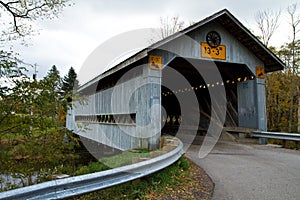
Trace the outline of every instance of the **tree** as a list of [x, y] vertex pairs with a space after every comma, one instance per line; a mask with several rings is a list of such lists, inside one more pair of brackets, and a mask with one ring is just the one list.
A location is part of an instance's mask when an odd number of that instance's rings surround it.
[[71, 103], [74, 98], [77, 98], [78, 95], [77, 94], [78, 83], [79, 83], [77, 79], [77, 75], [73, 67], [71, 67], [68, 72], [68, 74], [64, 76], [62, 83], [61, 92], [62, 98], [64, 98], [65, 102], [63, 108], [63, 110], [60, 110], [59, 115], [59, 117], [62, 119], [60, 120], [66, 121], [66, 117], [68, 108], [73, 105], [71, 105]]
[[[65, 6], [70, 5], [70, 0], [0, 0], [0, 13], [1, 23], [0, 25], [1, 29], [0, 42], [7, 42], [7, 41], [19, 38], [23, 38], [28, 35], [34, 32], [30, 24], [31, 21], [39, 19], [51, 19], [58, 16], [58, 15], [62, 10]], [[0, 82], [4, 79], [7, 81], [18, 76], [24, 75], [24, 72], [28, 66], [23, 62], [15, 56], [17, 54], [12, 51], [8, 52], [0, 49]], [[7, 88], [0, 87], [0, 93], [7, 92]], [[23, 67], [19, 67], [20, 63]], [[1, 43], [0, 44], [0, 48], [2, 48]]]
[[44, 79], [44, 80], [48, 81], [47, 85], [51, 86], [51, 90], [55, 91], [56, 92], [60, 92], [62, 82], [59, 71], [58, 70], [56, 66], [54, 64], [51, 69], [49, 71]]
[[[42, 174], [49, 176], [56, 168], [69, 162], [73, 162], [74, 157], [73, 150], [73, 143], [66, 142], [69, 134], [71, 134], [64, 126], [64, 121], [58, 117], [58, 113], [67, 105], [65, 99], [61, 97], [61, 78], [55, 65], [51, 68], [46, 77], [41, 80], [33, 80], [25, 73], [28, 66], [17, 57], [15, 52], [0, 50], [0, 144], [0, 175], [11, 174], [20, 178], [25, 186], [34, 183], [32, 177], [38, 175], [38, 179]], [[5, 1], [0, 0], [0, 10], [1, 26], [0, 42], [6, 42], [13, 39], [23, 39], [35, 31], [29, 26], [32, 20], [56, 17], [67, 4], [68, 0], [11, 0]]]
[[[267, 102], [268, 124], [268, 129], [274, 131], [282, 131], [286, 132], [290, 131], [290, 120], [297, 121], [297, 108], [299, 113], [299, 107], [297, 104], [297, 99], [300, 95], [298, 89], [298, 93], [292, 94], [292, 75], [293, 77], [292, 68], [293, 58], [292, 47], [293, 43], [286, 43], [280, 47], [278, 51], [273, 51], [284, 63], [286, 67], [283, 71], [275, 72], [268, 75], [266, 79], [266, 84], [269, 92], [267, 94]], [[294, 44], [295, 44], [295, 52], [300, 52], [300, 40], [296, 40]], [[300, 54], [295, 54], [295, 66], [299, 66], [300, 62]], [[300, 79], [299, 74], [295, 73], [294, 75], [295, 83], [299, 83]], [[296, 126], [294, 124], [291, 129], [294, 131], [296, 130]], [[291, 108], [291, 102], [293, 111], [291, 116], [290, 112]]]
[[32, 30], [31, 26], [27, 23], [31, 21], [31, 20], [35, 20], [39, 18], [46, 18], [51, 19], [58, 16], [62, 9], [62, 8], [66, 6], [69, 0], [10, 0], [4, 1], [6, 0], [1, 0], [0, 3], [1, 17], [10, 19], [4, 24], [7, 26], [6, 32], [5, 30], [3, 34], [9, 37], [6, 39], [13, 39], [17, 36], [23, 37], [30, 34]]
[[52, 78], [54, 78], [54, 80], [58, 80], [60, 78], [58, 69], [57, 69], [56, 65], [53, 65], [52, 67], [47, 74], [47, 77]]
[[281, 11], [275, 12], [271, 10], [267, 9], [268, 10], [263, 10], [258, 12], [256, 15], [256, 22], [260, 32], [260, 37], [265, 45], [268, 46], [270, 40], [279, 25], [279, 20], [281, 13]]
[[[9, 89], [9, 93], [5, 93], [0, 100], [0, 139], [2, 135], [3, 135], [8, 133], [14, 135], [15, 133], [21, 135], [31, 135], [29, 128], [33, 123], [35, 127], [40, 126], [44, 118], [51, 118], [54, 126], [54, 123], [56, 126], [57, 111], [63, 104], [63, 100], [60, 96], [59, 91], [60, 87], [58, 86], [61, 79], [57, 70], [55, 66], [53, 66], [46, 77], [39, 81], [33, 81], [29, 78], [25, 76], [12, 79], [13, 87]], [[37, 115], [42, 120], [34, 120]], [[39, 116], [40, 114], [43, 116]]]
[[180, 16], [176, 16], [169, 18], [170, 17], [162, 18], [161, 16], [160, 21], [160, 27], [161, 39], [163, 39], [183, 29], [184, 27], [184, 21], [180, 20], [179, 17]]
[[[267, 97], [268, 101], [267, 103], [268, 123], [268, 129], [272, 131], [280, 131], [287, 132], [289, 128], [289, 113], [290, 105], [291, 97], [290, 99], [291, 91], [291, 73], [287, 72], [283, 72], [279, 71], [280, 72], [275, 72], [267, 76], [266, 83], [269, 87], [270, 93], [267, 93]], [[270, 79], [272, 82], [272, 84], [270, 84]], [[296, 113], [294, 111], [294, 117]]]
[[21, 179], [24, 185], [36, 183], [32, 178], [34, 176], [44, 176], [43, 172], [47, 172], [49, 177], [59, 166], [74, 162], [75, 157], [73, 153], [74, 143], [66, 142], [66, 138], [72, 133], [64, 127], [64, 121], [58, 117], [59, 111], [63, 109], [66, 104], [66, 100], [62, 98], [57, 86], [61, 79], [57, 69], [54, 65], [49, 71], [46, 77], [40, 80], [33, 81], [25, 77], [21, 80], [17, 79], [13, 80], [15, 83], [11, 90], [12, 92], [0, 100], [0, 137], [3, 141], [0, 147], [6, 146], [0, 149], [0, 161], [1, 159], [0, 171], [1, 175], [12, 174], [16, 177]]
[[291, 83], [292, 81], [291, 88], [291, 98], [289, 116], [289, 132], [292, 132], [293, 126], [294, 125], [293, 114], [294, 108], [293, 110], [294, 104], [294, 99], [295, 81], [296, 65], [296, 50], [295, 52], [296, 33], [298, 32], [297, 28], [300, 22], [299, 16], [296, 15], [297, 5], [298, 4], [293, 4], [289, 6], [287, 10], [290, 17], [290, 24], [292, 28], [292, 40], [291, 45], [292, 45], [291, 49], [292, 53], [292, 72]]
[[[292, 40], [282, 45], [277, 52], [276, 48], [272, 48], [272, 51], [279, 56], [285, 65], [284, 71], [271, 73], [266, 76], [266, 86], [268, 122], [268, 129], [279, 131], [293, 132], [296, 130], [297, 110], [298, 108], [298, 125], [300, 120], [300, 98], [299, 89], [300, 81], [299, 77], [300, 45], [300, 40], [297, 40], [298, 27], [299, 23], [299, 16], [296, 14], [297, 10], [297, 3], [292, 5], [288, 6], [287, 11], [289, 18], [289, 23], [292, 29], [292, 34], [291, 38]], [[261, 11], [256, 15], [256, 20], [260, 33], [260, 37], [265, 45], [268, 46], [271, 38], [279, 25], [278, 20], [280, 17], [281, 11], [275, 12], [269, 10]]]
[[74, 90], [77, 90], [78, 86], [78, 82], [79, 83], [77, 79], [77, 75], [73, 67], [72, 66], [69, 70], [67, 75], [65, 76], [64, 77], [62, 83], [62, 87], [61, 89], [64, 96], [68, 98], [68, 101], [72, 101], [71, 96], [72, 95]]
[[[25, 0], [0, 0], [0, 13], [1, 23], [0, 48], [2, 48], [1, 42], [5, 42], [10, 40], [19, 38], [23, 38], [33, 32], [33, 30], [30, 25], [30, 22], [37, 19], [50, 18], [56, 17], [61, 12], [62, 8], [66, 6], [69, 0]], [[7, 95], [15, 92], [15, 88], [13, 86], [28, 78], [25, 74], [27, 69], [30, 64], [28, 65], [23, 62], [17, 57], [15, 52], [11, 51], [5, 51], [0, 49], [0, 103], [5, 102], [5, 98], [13, 98]], [[5, 112], [0, 109], [0, 119], [4, 118], [9, 118], [13, 110], [7, 111], [10, 106], [7, 107], [1, 106], [0, 107], [5, 108]], [[6, 113], [3, 116], [2, 113]]]
[[57, 122], [58, 114], [59, 114], [59, 110], [62, 109], [63, 101], [63, 99], [60, 94], [61, 88], [61, 78], [56, 66], [54, 64], [47, 74], [40, 82], [42, 88], [39, 90], [41, 90], [41, 94], [43, 97], [47, 97], [47, 101], [48, 105], [44, 105], [48, 107], [48, 112], [45, 116], [51, 116], [52, 120], [53, 123]]

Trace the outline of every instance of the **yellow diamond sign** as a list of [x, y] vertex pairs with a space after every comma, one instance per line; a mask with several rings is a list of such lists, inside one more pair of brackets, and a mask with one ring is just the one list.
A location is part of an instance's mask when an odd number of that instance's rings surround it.
[[162, 57], [160, 56], [156, 56], [150, 55], [149, 58], [149, 65], [150, 69], [155, 70], [162, 70]]

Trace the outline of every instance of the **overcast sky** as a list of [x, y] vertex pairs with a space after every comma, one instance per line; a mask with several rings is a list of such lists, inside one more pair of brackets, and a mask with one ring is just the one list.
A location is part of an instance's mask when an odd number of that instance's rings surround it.
[[21, 57], [25, 62], [32, 63], [36, 63], [38, 67], [38, 76], [42, 77], [54, 63], [57, 66], [63, 76], [72, 65], [78, 73], [81, 66], [90, 53], [98, 46], [105, 41], [114, 36], [123, 32], [141, 28], [150, 28], [159, 27], [160, 23], [160, 17], [173, 16], [177, 15], [188, 24], [191, 22], [197, 22], [209, 16], [222, 9], [226, 8], [248, 28], [255, 29], [255, 15], [259, 10], [268, 9], [276, 10], [283, 9], [283, 14], [280, 21], [280, 27], [270, 42], [272, 45], [277, 46], [289, 41], [288, 35], [290, 34], [286, 13], [287, 6], [293, 3], [297, 2], [300, 11], [300, 0], [253, 0], [249, 1], [233, 0], [211, 0], [207, 1], [199, 0], [153, 0], [149, 1], [133, 0], [105, 0], [76, 0], [72, 1], [76, 4], [65, 9], [58, 19], [34, 22], [36, 27], [40, 30], [40, 34], [32, 38], [28, 43], [31, 44], [27, 47], [21, 46], [15, 46], [15, 51], [19, 52]]

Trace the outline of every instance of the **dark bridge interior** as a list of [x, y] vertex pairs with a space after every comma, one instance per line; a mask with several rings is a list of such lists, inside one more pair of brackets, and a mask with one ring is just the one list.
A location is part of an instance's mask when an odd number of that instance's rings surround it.
[[[166, 112], [162, 112], [162, 120], [164, 125], [162, 130], [162, 134], [176, 134], [180, 124], [186, 130], [198, 130], [197, 132], [202, 135], [206, 133], [211, 119], [211, 98], [209, 93], [209, 89], [215, 90], [219, 87], [225, 87], [227, 104], [226, 120], [224, 126], [231, 127], [238, 127], [238, 108], [237, 87], [237, 83], [253, 79], [255, 78], [253, 74], [246, 65], [230, 63], [199, 60], [195, 60], [180, 58], [175, 58], [168, 66], [163, 69], [162, 76], [162, 104]], [[198, 102], [198, 104], [188, 100], [193, 97], [193, 94], [195, 94]], [[218, 69], [220, 75], [209, 74], [211, 70], [213, 74], [217, 72], [210, 69], [214, 67]], [[186, 109], [187, 111], [185, 115], [181, 114], [181, 109]], [[186, 85], [181, 79], [183, 78], [188, 81], [189, 85]], [[203, 75], [210, 77], [208, 81]], [[201, 116], [199, 121], [195, 120], [197, 117]], [[181, 105], [180, 101], [186, 105]], [[221, 74], [221, 80], [216, 77], [220, 77]], [[181, 100], [185, 98], [185, 102]]]

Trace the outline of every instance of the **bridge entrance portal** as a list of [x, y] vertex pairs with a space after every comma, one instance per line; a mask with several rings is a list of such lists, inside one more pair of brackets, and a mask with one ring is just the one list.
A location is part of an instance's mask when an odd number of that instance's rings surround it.
[[[162, 104], [165, 110], [162, 114], [162, 120], [164, 125], [162, 130], [162, 134], [176, 134], [180, 125], [181, 125], [185, 131], [198, 129], [198, 134], [203, 135], [205, 134], [209, 126], [211, 119], [211, 112], [213, 112], [211, 105], [211, 96], [209, 90], [219, 89], [217, 87], [224, 87], [225, 91], [226, 105], [226, 118], [224, 124], [225, 127], [239, 127], [238, 88], [241, 89], [247, 87], [249, 81], [253, 81], [255, 77], [246, 65], [224, 62], [217, 62], [201, 60], [180, 58], [175, 58], [168, 66], [163, 69], [162, 76]], [[188, 115], [184, 116], [182, 115], [181, 110], [183, 105], [180, 105], [180, 98], [192, 98], [193, 93], [196, 95], [198, 103], [191, 103], [183, 109], [188, 109]], [[210, 80], [205, 81], [203, 72], [213, 71], [212, 67], [218, 68], [219, 75], [213, 75], [212, 73]], [[190, 87], [182, 87], [181, 81], [175, 77], [180, 76], [189, 82]], [[200, 120], [195, 122], [196, 115], [200, 116]], [[174, 78], [174, 70], [176, 70], [176, 75]], [[217, 78], [221, 76], [221, 80]]]

